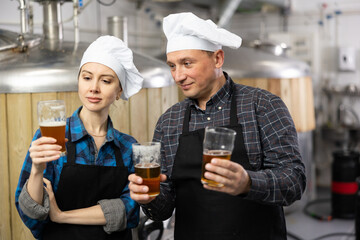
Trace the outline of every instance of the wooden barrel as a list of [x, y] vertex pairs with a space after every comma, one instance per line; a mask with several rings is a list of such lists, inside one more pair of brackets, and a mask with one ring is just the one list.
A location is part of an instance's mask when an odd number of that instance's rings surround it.
[[[70, 116], [81, 104], [77, 92], [52, 92], [48, 93], [31, 93], [9, 94], [11, 93], [0, 94], [0, 204], [0, 240], [20, 240], [34, 239], [31, 233], [21, 220], [15, 207], [15, 192], [22, 166], [33, 136], [38, 127], [37, 116], [37, 102], [41, 100], [60, 99], [65, 100], [66, 106], [67, 116]], [[143, 89], [137, 94], [133, 96], [127, 101], [120, 100], [115, 102], [110, 109], [110, 114], [115, 128], [120, 131], [131, 135], [140, 142], [147, 141], [151, 141], [155, 125], [161, 114], [169, 107], [178, 101], [177, 87], [174, 85], [168, 87]]]

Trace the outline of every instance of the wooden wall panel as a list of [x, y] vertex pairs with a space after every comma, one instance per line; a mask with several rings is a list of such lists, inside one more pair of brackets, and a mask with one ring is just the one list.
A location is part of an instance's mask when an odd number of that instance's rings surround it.
[[153, 137], [154, 130], [157, 122], [163, 111], [162, 110], [162, 89], [158, 88], [155, 88], [151, 89], [147, 89], [147, 99], [148, 107], [147, 105], [148, 111], [148, 123], [147, 121], [148, 127], [148, 141], [151, 141]]
[[147, 115], [148, 117], [147, 108], [147, 91], [146, 89], [142, 89], [142, 90], [130, 98], [130, 135], [131, 135], [139, 142], [144, 142], [149, 140], [148, 136], [147, 125]]
[[65, 101], [66, 112], [66, 116], [69, 117], [72, 115], [75, 110], [79, 108], [82, 104], [80, 100], [77, 92], [58, 92], [57, 95], [57, 99], [60, 99]]
[[130, 108], [129, 101], [125, 101], [125, 100], [120, 99], [116, 101], [115, 101], [113, 105], [110, 108], [110, 116], [112, 120], [114, 128], [118, 130], [123, 133], [130, 134]]
[[15, 192], [21, 169], [33, 135], [32, 125], [31, 94], [7, 94], [7, 107], [8, 129], [9, 158], [10, 188], [11, 212], [12, 240], [22, 239], [21, 240], [33, 239], [32, 235], [28, 228], [22, 222], [15, 207]]
[[57, 99], [57, 95], [54, 91], [54, 93], [35, 93], [31, 94], [32, 102], [31, 100], [32, 110], [32, 125], [33, 135], [39, 127], [37, 115], [37, 103], [40, 101], [51, 100], [55, 100]]
[[[306, 129], [314, 129], [316, 128], [315, 111], [314, 104], [314, 100], [313, 95], [309, 96], [308, 94], [304, 95], [306, 96], [302, 95], [300, 97], [301, 99], [305, 99], [305, 104], [303, 104], [307, 107], [306, 110], [306, 117], [304, 114], [304, 122], [306, 118], [307, 125]], [[305, 84], [303, 94], [305, 93], [313, 93], [313, 89], [312, 80], [310, 77], [307, 77], [303, 80], [305, 80]]]
[[[176, 103], [180, 101], [179, 98], [179, 94], [178, 89], [179, 89], [177, 85], [172, 85], [162, 89], [162, 113], [166, 112], [165, 111]], [[181, 93], [182, 95], [182, 92]]]
[[9, 163], [8, 158], [7, 125], [6, 108], [7, 110], [6, 101], [6, 94], [0, 94], [0, 214], [0, 240], [7, 240], [11, 239], [11, 225], [10, 218], [11, 220], [10, 200], [9, 177]]

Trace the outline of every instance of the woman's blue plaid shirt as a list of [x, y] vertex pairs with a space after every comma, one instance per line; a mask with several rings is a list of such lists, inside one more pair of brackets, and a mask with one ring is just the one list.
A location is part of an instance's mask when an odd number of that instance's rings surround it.
[[[137, 141], [129, 135], [120, 132], [113, 128], [113, 124], [109, 116], [108, 121], [108, 129], [105, 143], [103, 144], [98, 153], [92, 138], [87, 132], [79, 116], [82, 107], [75, 111], [71, 117], [67, 119], [66, 130], [66, 136], [68, 136], [68, 131], [69, 123], [71, 123], [71, 138], [74, 143], [76, 140], [76, 164], [109, 166], [116, 166], [115, 154], [112, 145], [112, 141], [120, 149], [125, 167], [127, 167], [129, 174], [134, 173], [134, 168], [132, 160], [132, 144]], [[19, 206], [18, 198], [25, 183], [29, 177], [32, 165], [32, 161], [28, 151], [23, 165], [15, 195], [15, 204], [21, 218], [25, 224], [32, 232], [35, 237], [40, 237], [44, 225], [49, 220], [41, 221], [35, 220], [28, 217], [22, 212]], [[127, 228], [133, 228], [138, 225], [139, 211], [138, 204], [130, 198], [130, 194], [127, 184], [122, 193], [119, 197], [123, 202], [126, 208]], [[67, 160], [66, 156], [55, 161], [48, 163], [43, 176], [51, 181], [55, 193], [57, 190], [59, 180], [63, 165]], [[34, 136], [33, 141], [41, 137], [40, 129], [38, 129]]]

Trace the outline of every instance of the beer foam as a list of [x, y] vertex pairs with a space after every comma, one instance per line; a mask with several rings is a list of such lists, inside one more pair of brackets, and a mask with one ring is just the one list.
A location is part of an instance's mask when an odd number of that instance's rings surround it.
[[156, 144], [158, 145], [133, 145], [133, 154], [135, 159], [136, 159], [140, 158], [142, 163], [151, 163], [155, 161], [156, 163], [160, 157], [160, 144]]
[[64, 126], [66, 125], [66, 121], [63, 121], [59, 122], [42, 122], [38, 125], [41, 127], [53, 127]]

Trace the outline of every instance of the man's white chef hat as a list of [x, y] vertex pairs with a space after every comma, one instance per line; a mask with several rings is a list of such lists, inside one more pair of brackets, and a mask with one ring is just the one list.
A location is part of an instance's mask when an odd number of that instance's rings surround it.
[[120, 81], [123, 91], [121, 95], [122, 99], [126, 100], [130, 97], [138, 92], [142, 88], [143, 84], [143, 78], [137, 69], [133, 62], [133, 54], [131, 50], [125, 45], [123, 41], [116, 37], [112, 36], [101, 36], [92, 43], [90, 45], [84, 53], [81, 61], [80, 68], [85, 64], [91, 62], [99, 63], [104, 65], [112, 69], [116, 74]]
[[183, 13], [171, 14], [163, 19], [163, 29], [168, 41], [167, 46], [167, 53], [182, 50], [191, 49], [204, 50], [213, 52], [225, 46], [232, 48], [239, 48], [243, 40], [238, 36], [222, 28], [218, 28], [214, 22], [210, 20], [204, 20], [189, 12], [185, 12]]

